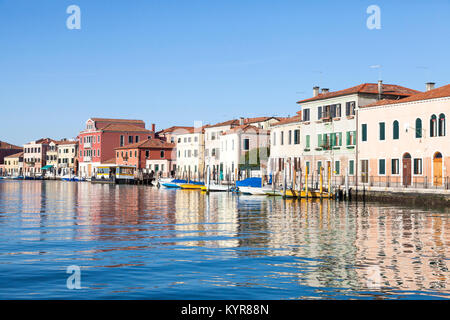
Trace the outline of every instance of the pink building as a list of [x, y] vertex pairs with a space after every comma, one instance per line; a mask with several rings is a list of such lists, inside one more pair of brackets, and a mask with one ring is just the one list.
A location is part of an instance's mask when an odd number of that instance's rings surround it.
[[23, 171], [25, 176], [33, 176], [40, 175], [43, 173], [41, 169], [46, 166], [47, 160], [47, 153], [50, 143], [55, 140], [48, 138], [43, 138], [24, 145], [24, 156], [23, 154], [24, 162], [24, 167]]
[[80, 132], [78, 137], [79, 141], [79, 150], [78, 154], [79, 164], [79, 175], [82, 177], [91, 177], [94, 173], [95, 168], [107, 161], [115, 158], [115, 148], [133, 144], [149, 139], [155, 138], [155, 125], [152, 125], [152, 130], [145, 129], [145, 122], [141, 120], [115, 119], [92, 118], [86, 121], [86, 129]]
[[358, 146], [359, 172], [361, 182], [374, 186], [393, 187], [400, 186], [423, 188], [435, 187], [436, 188], [449, 187], [450, 165], [450, 139], [446, 129], [446, 120], [450, 115], [450, 84], [434, 90], [434, 83], [428, 83], [426, 92], [421, 93], [399, 100], [384, 100], [361, 107], [358, 116]]

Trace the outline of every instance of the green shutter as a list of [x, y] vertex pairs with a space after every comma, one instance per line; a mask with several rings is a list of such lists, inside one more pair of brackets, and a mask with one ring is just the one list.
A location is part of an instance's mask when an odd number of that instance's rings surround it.
[[354, 174], [354, 160], [350, 160], [349, 163], [349, 174], [352, 175]]
[[347, 134], [346, 144], [349, 145], [350, 145], [350, 132], [345, 133]]
[[310, 135], [307, 135], [306, 138], [306, 147], [309, 148], [310, 148]]
[[336, 161], [335, 164], [335, 171], [338, 176], [340, 173], [340, 161]]
[[379, 139], [381, 140], [385, 140], [385, 124], [386, 123], [383, 122], [379, 123], [379, 131], [380, 129], [379, 135]]
[[318, 147], [321, 147], [322, 145], [322, 136], [320, 133], [318, 136]]
[[342, 146], [342, 132], [340, 132], [339, 135], [339, 146]]
[[362, 124], [362, 141], [367, 141], [367, 124]]
[[332, 133], [331, 136], [331, 145], [333, 148], [336, 144], [336, 133]]

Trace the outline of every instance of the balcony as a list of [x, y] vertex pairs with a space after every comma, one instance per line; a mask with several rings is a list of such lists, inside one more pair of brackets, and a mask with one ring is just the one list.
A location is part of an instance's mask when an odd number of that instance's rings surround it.
[[92, 148], [92, 143], [90, 142], [85, 142], [83, 146], [85, 147], [83, 148]]
[[86, 156], [83, 158], [83, 162], [91, 162], [92, 161], [92, 157], [88, 156]]

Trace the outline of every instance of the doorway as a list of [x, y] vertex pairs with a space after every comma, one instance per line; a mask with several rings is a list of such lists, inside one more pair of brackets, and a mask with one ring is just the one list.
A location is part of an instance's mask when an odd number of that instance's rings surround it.
[[403, 156], [403, 186], [405, 186], [406, 187], [411, 185], [412, 179], [412, 173], [411, 175], [412, 169], [412, 165], [411, 156], [409, 153], [405, 153]]
[[442, 155], [440, 152], [436, 152], [434, 155], [433, 160], [433, 182], [434, 186], [441, 186], [442, 184]]

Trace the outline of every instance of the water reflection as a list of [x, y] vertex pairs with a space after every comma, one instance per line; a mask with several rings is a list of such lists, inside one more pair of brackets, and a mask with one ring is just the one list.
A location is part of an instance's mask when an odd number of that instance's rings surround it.
[[[154, 297], [187, 298], [195, 290], [197, 296], [215, 299], [232, 298], [293, 298], [398, 297], [425, 296], [449, 297], [449, 214], [443, 211], [422, 210], [373, 204], [339, 203], [330, 200], [316, 201], [299, 201], [218, 193], [208, 195], [195, 191], [160, 190], [142, 186], [117, 186], [82, 183], [26, 181], [1, 181], [0, 189], [0, 279], [15, 283], [14, 289], [0, 288], [0, 298], [40, 293], [45, 297], [72, 297], [60, 287], [42, 289], [30, 279], [21, 283], [19, 276], [21, 270], [45, 267], [59, 269], [70, 264], [79, 264], [95, 275], [85, 294], [87, 298]], [[48, 273], [49, 281], [59, 281], [59, 275]], [[148, 278], [152, 279], [151, 285], [145, 283]]]

